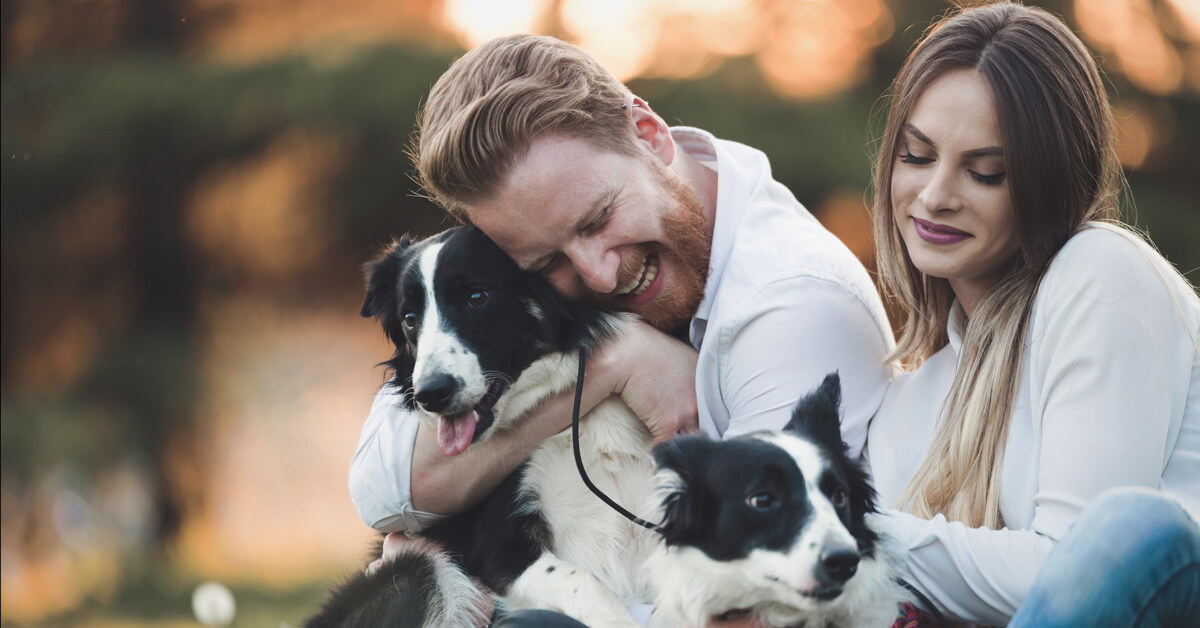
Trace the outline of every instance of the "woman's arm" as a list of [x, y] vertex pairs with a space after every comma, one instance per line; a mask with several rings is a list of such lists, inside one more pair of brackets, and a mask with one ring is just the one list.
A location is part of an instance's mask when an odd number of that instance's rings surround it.
[[1033, 507], [1030, 529], [998, 531], [968, 528], [940, 517], [927, 521], [899, 512], [880, 519], [903, 553], [905, 577], [953, 616], [993, 625], [1007, 622], [1027, 593], [1047, 552], [1092, 499], [1118, 485], [1156, 488], [1180, 424], [1196, 351], [1184, 319], [1148, 249], [1108, 230], [1090, 230], [1070, 240], [1044, 277], [1031, 318], [1023, 383], [1028, 389], [1035, 450], [1026, 452], [1006, 451], [1006, 464], [1037, 464], [1036, 492], [1031, 496], [1006, 493], [1003, 498], [1016, 510]]

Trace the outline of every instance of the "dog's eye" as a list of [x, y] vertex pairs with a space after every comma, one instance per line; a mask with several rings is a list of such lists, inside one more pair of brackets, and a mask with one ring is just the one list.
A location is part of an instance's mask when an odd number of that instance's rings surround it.
[[769, 510], [777, 506], [778, 502], [775, 496], [769, 492], [761, 492], [747, 497], [745, 501], [747, 505], [756, 510], [763, 511]]
[[467, 298], [467, 303], [469, 307], [476, 308], [482, 307], [488, 300], [489, 296], [487, 291], [481, 290], [475, 290], [470, 293]]
[[830, 500], [833, 506], [838, 509], [844, 508], [848, 502], [848, 497], [846, 492], [841, 489], [835, 489], [833, 493], [830, 496]]
[[408, 311], [403, 313], [402, 317], [402, 321], [405, 326], [409, 329], [415, 329], [418, 323], [418, 318], [416, 312]]

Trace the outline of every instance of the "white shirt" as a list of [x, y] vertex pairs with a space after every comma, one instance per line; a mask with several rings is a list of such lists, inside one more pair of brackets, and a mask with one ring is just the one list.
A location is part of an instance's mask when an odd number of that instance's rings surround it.
[[[895, 345], [882, 303], [864, 267], [842, 242], [825, 229], [784, 186], [773, 180], [766, 155], [743, 145], [716, 139], [702, 130], [680, 127], [671, 130], [678, 147], [718, 173], [718, 196], [709, 272], [704, 298], [691, 324], [691, 342], [699, 351], [696, 379], [700, 428], [715, 438], [784, 427], [799, 397], [818, 386], [828, 372], [839, 371], [842, 385], [843, 436], [855, 456], [862, 451], [869, 421], [882, 401], [892, 372], [882, 361]], [[356, 509], [367, 524], [382, 531], [417, 531], [437, 519], [437, 515], [415, 511], [411, 505], [410, 468], [418, 420], [400, 407], [396, 395], [386, 388], [379, 393], [364, 428], [350, 470], [350, 490]]]
[[[1139, 486], [1160, 489], [1174, 496], [1196, 513], [1200, 509], [1200, 298], [1146, 242], [1114, 228], [1097, 225], [1072, 237], [1051, 263], [1035, 297], [1003, 466], [1001, 509], [1006, 530], [971, 529], [938, 515], [932, 521], [893, 511], [879, 520], [905, 557], [904, 577], [950, 615], [969, 621], [1005, 625], [1027, 593], [1047, 553], [1091, 500], [1112, 487]], [[867, 452], [881, 505], [893, 508], [927, 452], [956, 369], [964, 324], [962, 309], [955, 303], [950, 315], [949, 344], [915, 371], [897, 376], [869, 430]]]

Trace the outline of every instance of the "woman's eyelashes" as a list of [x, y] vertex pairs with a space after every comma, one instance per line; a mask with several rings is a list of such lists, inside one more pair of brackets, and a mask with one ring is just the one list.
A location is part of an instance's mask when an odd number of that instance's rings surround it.
[[[1001, 172], [994, 174], [986, 174], [972, 170], [968, 170], [972, 179], [981, 184], [989, 186], [998, 186], [1005, 182], [1006, 172]], [[905, 147], [898, 156], [899, 161], [906, 164], [921, 166], [929, 164], [934, 161], [934, 157], [924, 157], [913, 153]]]
[[973, 171], [969, 171], [973, 179], [982, 184], [990, 186], [997, 186], [1002, 184], [1005, 179], [1006, 173], [1002, 172], [995, 174], [987, 175]]
[[915, 165], [923, 165], [931, 163], [934, 159], [926, 157], [921, 157], [913, 154], [906, 149], [898, 157], [901, 162], [903, 163]]

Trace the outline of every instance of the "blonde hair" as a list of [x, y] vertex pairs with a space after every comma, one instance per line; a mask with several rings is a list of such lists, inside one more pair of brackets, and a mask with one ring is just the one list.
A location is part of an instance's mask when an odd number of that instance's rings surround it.
[[421, 185], [434, 201], [461, 219], [466, 205], [492, 193], [503, 181], [514, 162], [524, 155], [535, 138], [555, 134], [587, 140], [596, 148], [628, 155], [637, 155], [632, 125], [620, 106], [629, 92], [625, 86], [579, 48], [550, 37], [516, 34], [491, 40], [462, 56], [437, 80], [419, 116], [417, 135], [410, 153]]
[[939, 513], [973, 527], [1003, 528], [1000, 501], [1004, 452], [1020, 376], [1026, 330], [1040, 279], [1055, 254], [1072, 235], [1090, 221], [1115, 221], [1121, 174], [1115, 151], [1112, 114], [1097, 65], [1087, 49], [1059, 18], [1041, 9], [1005, 2], [957, 10], [934, 25], [907, 59], [889, 91], [890, 108], [875, 174], [874, 227], [882, 282], [908, 313], [893, 358], [913, 369], [948, 343], [946, 330], [954, 294], [947, 280], [925, 275], [916, 268], [907, 254], [891, 209], [891, 180], [903, 126], [924, 88], [948, 71], [973, 68], [985, 80], [997, 109], [1005, 157], [1005, 167], [1021, 249], [1006, 273], [977, 305], [966, 325], [957, 371], [941, 413], [941, 423], [924, 460], [903, 493], [899, 506], [927, 519]]

